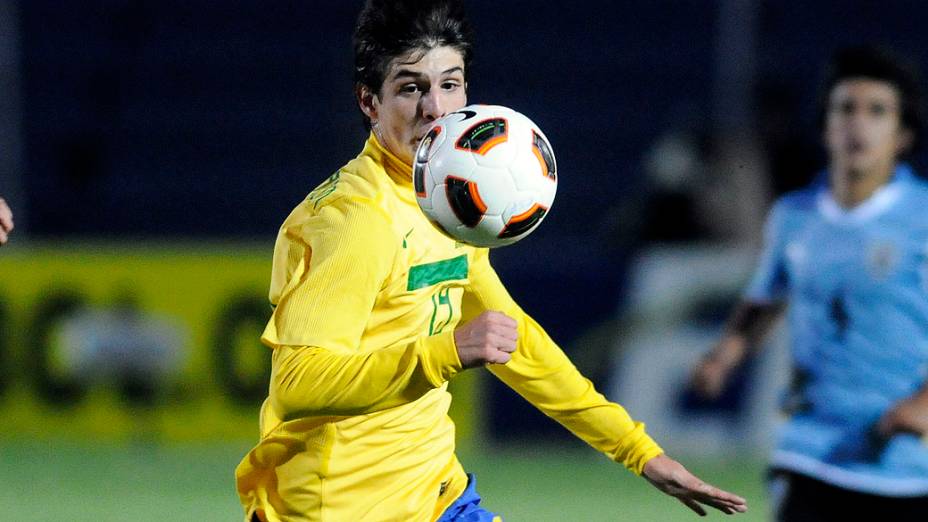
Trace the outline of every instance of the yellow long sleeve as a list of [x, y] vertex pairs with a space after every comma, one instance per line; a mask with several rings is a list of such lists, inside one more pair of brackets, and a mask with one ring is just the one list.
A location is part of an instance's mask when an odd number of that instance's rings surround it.
[[273, 349], [269, 399], [274, 410], [283, 420], [314, 415], [356, 415], [389, 408], [416, 400], [449, 380], [461, 367], [454, 344], [452, 331], [370, 351], [362, 350], [361, 338], [370, 318], [357, 312], [373, 307], [384, 280], [388, 280], [396, 245], [387, 240], [390, 236], [387, 220], [365, 200], [342, 199], [328, 205], [312, 218], [289, 225], [287, 235], [296, 240], [294, 249], [307, 244], [306, 262], [301, 264], [280, 297], [263, 339]]
[[470, 291], [465, 295], [463, 304], [465, 319], [484, 310], [498, 310], [517, 320], [519, 337], [517, 350], [508, 364], [487, 366], [491, 372], [544, 413], [559, 422], [584, 441], [637, 474], [641, 473], [645, 463], [663, 451], [645, 432], [643, 423], [634, 422], [623, 407], [610, 401], [596, 391], [592, 383], [582, 375], [539, 325], [520, 308], [508, 294], [483, 252], [477, 254], [472, 270]]
[[397, 246], [389, 242], [389, 226], [385, 218], [372, 203], [362, 198], [341, 197], [311, 214], [296, 212], [284, 223], [275, 248], [275, 271], [269, 296], [275, 311], [262, 336], [262, 341], [273, 349], [282, 346], [316, 346], [338, 351], [355, 352], [359, 349], [367, 318], [360, 312], [372, 309], [383, 281], [389, 277]]
[[273, 352], [270, 392], [271, 405], [284, 420], [309, 415], [357, 415], [385, 409], [413, 401], [450, 379], [460, 365], [453, 342], [453, 331], [431, 337], [422, 338], [412, 343], [366, 353], [343, 354], [316, 347], [280, 347]]

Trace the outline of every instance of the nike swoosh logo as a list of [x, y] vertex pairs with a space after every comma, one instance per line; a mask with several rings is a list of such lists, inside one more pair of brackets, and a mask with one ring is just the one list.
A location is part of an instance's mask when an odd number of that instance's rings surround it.
[[459, 121], [465, 121], [472, 118], [476, 116], [476, 112], [471, 110], [460, 110], [453, 113], [454, 114], [460, 114], [464, 115], [464, 118]]

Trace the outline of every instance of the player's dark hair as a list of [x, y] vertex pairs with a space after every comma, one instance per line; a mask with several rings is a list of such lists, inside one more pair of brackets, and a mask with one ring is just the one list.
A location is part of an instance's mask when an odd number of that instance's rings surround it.
[[[354, 77], [356, 89], [363, 85], [375, 94], [379, 94], [391, 60], [413, 51], [426, 52], [436, 47], [449, 46], [460, 52], [463, 58], [466, 75], [472, 60], [472, 32], [461, 0], [368, 0], [359, 16], [354, 35], [355, 72]], [[364, 116], [365, 127], [370, 128], [370, 120]]]
[[902, 155], [907, 155], [916, 149], [920, 142], [924, 121], [923, 93], [920, 74], [916, 64], [898, 56], [885, 47], [867, 45], [842, 48], [836, 52], [826, 73], [820, 96], [819, 124], [824, 127], [830, 95], [835, 86], [842, 81], [855, 78], [865, 78], [889, 83], [898, 90], [900, 101], [900, 119], [902, 126], [912, 133], [912, 145]]

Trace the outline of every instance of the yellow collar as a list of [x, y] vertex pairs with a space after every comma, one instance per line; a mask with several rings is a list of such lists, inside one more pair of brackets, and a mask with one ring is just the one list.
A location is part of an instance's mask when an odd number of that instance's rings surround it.
[[373, 132], [371, 132], [365, 144], [363, 154], [369, 156], [382, 166], [393, 182], [399, 186], [412, 188], [412, 166], [404, 162], [384, 147], [378, 140]]

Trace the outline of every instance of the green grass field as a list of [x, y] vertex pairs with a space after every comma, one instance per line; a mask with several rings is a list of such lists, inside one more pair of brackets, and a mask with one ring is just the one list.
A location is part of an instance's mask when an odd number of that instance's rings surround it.
[[[46, 442], [0, 442], [0, 500], [3, 520], [55, 522], [64, 521], [237, 521], [242, 516], [233, 487], [233, 470], [249, 444], [163, 447], [147, 444], [120, 446]], [[670, 522], [701, 519], [678, 502], [659, 493], [644, 481], [589, 450], [533, 446], [528, 449], [509, 449], [488, 451], [464, 451], [459, 456], [467, 469], [477, 474], [479, 488], [486, 507], [502, 514], [507, 522], [534, 521], [641, 521]], [[684, 463], [708, 482], [748, 497], [750, 512], [730, 518], [718, 512], [710, 513], [708, 520], [759, 521], [766, 519], [766, 503], [761, 479], [762, 463], [758, 461], [720, 461], [695, 460]]]

